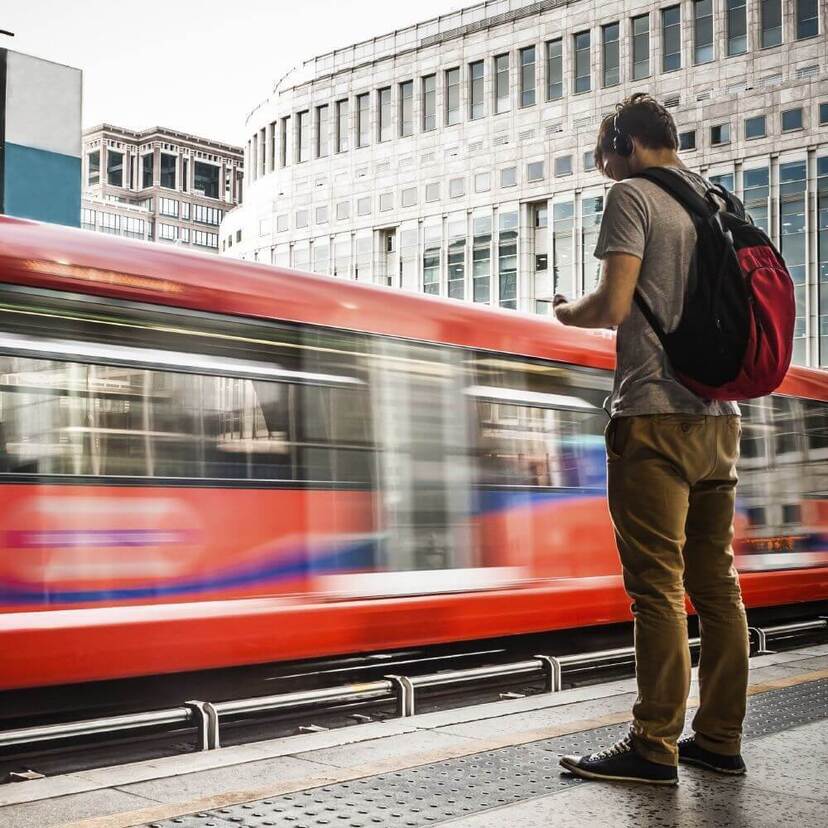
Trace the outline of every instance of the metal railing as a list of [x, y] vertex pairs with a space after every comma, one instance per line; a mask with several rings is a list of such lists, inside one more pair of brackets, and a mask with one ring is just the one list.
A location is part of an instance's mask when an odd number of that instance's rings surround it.
[[[181, 707], [133, 714], [18, 729], [0, 732], [0, 748], [114, 732], [144, 730], [169, 726], [191, 726], [196, 728], [199, 750], [210, 750], [220, 747], [220, 720], [224, 717], [371, 701], [395, 701], [398, 717], [415, 716], [417, 690], [522, 676], [543, 678], [545, 691], [551, 693], [561, 691], [564, 670], [595, 669], [623, 664], [634, 660], [634, 647], [623, 647], [593, 652], [555, 656], [539, 655], [524, 661], [414, 676], [389, 675], [380, 680], [320, 689], [221, 702], [188, 701]], [[828, 617], [808, 621], [791, 623], [765, 628], [749, 627], [754, 656], [766, 654], [769, 641], [828, 629]], [[689, 641], [691, 649], [700, 647], [700, 639], [694, 638]]]

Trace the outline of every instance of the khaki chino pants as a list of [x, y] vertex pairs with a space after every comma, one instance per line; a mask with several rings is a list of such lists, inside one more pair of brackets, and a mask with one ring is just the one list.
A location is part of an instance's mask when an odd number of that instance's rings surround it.
[[632, 740], [640, 754], [652, 761], [673, 766], [677, 761], [677, 741], [683, 729], [691, 669], [684, 595], [688, 594], [700, 618], [702, 644], [699, 665], [700, 706], [692, 724], [699, 746], [730, 756], [739, 753], [746, 698], [749, 645], [746, 619], [731, 548], [740, 429], [740, 417], [669, 414], [612, 418], [605, 433], [608, 461], [608, 500], [622, 566], [625, 587], [633, 602], [638, 697], [633, 708]]

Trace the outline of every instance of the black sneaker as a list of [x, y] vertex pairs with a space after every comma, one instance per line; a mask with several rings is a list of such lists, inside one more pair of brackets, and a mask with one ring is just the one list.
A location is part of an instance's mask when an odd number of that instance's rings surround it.
[[731, 775], [742, 775], [746, 773], [746, 766], [740, 754], [733, 756], [710, 751], [705, 749], [696, 743], [695, 737], [691, 736], [679, 740], [678, 744], [679, 758], [680, 762], [699, 766], [719, 773]]
[[630, 736], [628, 735], [621, 740], [605, 750], [586, 756], [565, 756], [560, 759], [560, 765], [568, 771], [582, 778], [600, 780], [627, 781], [666, 785], [674, 785], [678, 783], [677, 767], [650, 761], [638, 754], [633, 745]]

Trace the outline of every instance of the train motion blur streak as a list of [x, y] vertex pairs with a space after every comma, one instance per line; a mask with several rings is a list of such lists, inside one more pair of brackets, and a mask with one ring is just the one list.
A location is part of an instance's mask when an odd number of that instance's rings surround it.
[[[606, 510], [602, 402], [609, 388], [614, 349], [610, 335], [569, 330], [537, 318], [286, 271], [0, 218], [0, 660], [0, 689], [327, 655], [624, 621], [630, 617]], [[746, 602], [755, 606], [828, 599], [828, 384], [821, 372], [793, 368], [779, 396], [746, 404], [736, 549]]]

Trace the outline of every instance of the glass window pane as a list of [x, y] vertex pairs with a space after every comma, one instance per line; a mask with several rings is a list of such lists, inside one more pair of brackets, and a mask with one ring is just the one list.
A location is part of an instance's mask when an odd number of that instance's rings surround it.
[[469, 65], [469, 80], [470, 88], [469, 92], [470, 108], [470, 119], [475, 120], [485, 115], [484, 81], [485, 61], [477, 61]]
[[632, 21], [633, 57], [633, 80], [639, 80], [650, 75], [649, 60], [649, 14], [634, 17]]
[[604, 87], [610, 87], [620, 83], [620, 65], [619, 38], [620, 26], [618, 22], [602, 26], [602, 68], [603, 74], [602, 83]]
[[586, 31], [575, 35], [574, 38], [575, 62], [574, 83], [574, 91], [576, 94], [590, 91], [591, 87], [590, 44], [590, 32]]
[[555, 40], [550, 41], [546, 44], [547, 52], [547, 100], [555, 100], [563, 97], [563, 77], [562, 54], [562, 41], [560, 38]]
[[430, 75], [422, 78], [422, 127], [423, 131], [430, 131], [436, 129], [437, 124], [436, 115], [436, 75]]
[[520, 49], [520, 65], [521, 69], [520, 84], [521, 106], [525, 107], [534, 105], [536, 101], [535, 96], [536, 85], [535, 68], [536, 65], [535, 46]]
[[662, 52], [663, 56], [662, 67], [663, 72], [675, 71], [681, 68], [681, 21], [680, 6], [673, 6], [662, 11]]
[[747, 38], [746, 0], [727, 0], [727, 52], [728, 56], [746, 53], [748, 47]]
[[711, 62], [714, 58], [713, 29], [713, 5], [712, 0], [694, 0], [694, 64], [701, 64]]
[[510, 110], [509, 66], [509, 54], [495, 57], [495, 115]]
[[413, 81], [405, 81], [399, 85], [400, 99], [400, 126], [399, 131], [400, 137], [412, 136], [414, 130], [413, 109]]

